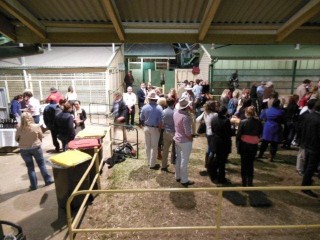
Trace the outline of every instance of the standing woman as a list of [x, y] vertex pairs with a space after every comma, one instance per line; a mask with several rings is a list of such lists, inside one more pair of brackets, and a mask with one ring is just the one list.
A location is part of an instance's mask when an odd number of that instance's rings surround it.
[[47, 186], [53, 183], [52, 177], [48, 174], [45, 163], [41, 146], [42, 140], [42, 131], [39, 125], [34, 123], [34, 120], [31, 114], [26, 112], [21, 115], [21, 125], [17, 130], [15, 139], [19, 144], [20, 152], [21, 156], [25, 162], [28, 170], [28, 174], [31, 185], [29, 191], [36, 190], [38, 186], [37, 181], [36, 172], [35, 172], [33, 159], [34, 157], [36, 161], [46, 185]]
[[255, 109], [252, 105], [246, 108], [245, 113], [246, 119], [241, 120], [239, 126], [236, 137], [238, 152], [241, 157], [241, 168], [242, 186], [253, 186], [254, 159], [257, 153], [259, 140], [262, 133], [262, 124], [256, 116]]
[[284, 121], [284, 112], [285, 111], [280, 108], [280, 101], [279, 99], [275, 99], [272, 104], [272, 107], [264, 110], [265, 111], [262, 111], [260, 115], [260, 119], [265, 121], [263, 128], [262, 142], [258, 158], [262, 158], [264, 153], [265, 152], [267, 148], [269, 143], [270, 143], [270, 153], [269, 162], [273, 162], [274, 159], [278, 148], [278, 144], [281, 142], [282, 136], [282, 127], [281, 125]]
[[212, 148], [212, 144], [211, 144], [213, 136], [211, 125], [211, 123], [214, 117], [218, 115], [217, 112], [219, 106], [217, 101], [210, 100], [206, 102], [206, 103], [204, 106], [204, 112], [195, 120], [199, 123], [202, 119], [205, 122], [206, 126], [206, 135], [208, 146], [208, 148], [205, 157], [205, 167], [207, 170], [208, 166], [208, 160], [209, 158], [214, 156], [214, 152]]
[[74, 111], [75, 131], [76, 135], [77, 133], [85, 128], [85, 124], [84, 123], [86, 119], [87, 119], [85, 110], [82, 108], [81, 107], [80, 102], [79, 100], [75, 100], [73, 106], [74, 104]]
[[66, 101], [70, 101], [71, 103], [75, 103], [73, 102], [77, 99], [77, 95], [72, 86], [69, 86], [68, 89], [68, 91], [65, 96]]
[[72, 112], [72, 106], [69, 101], [64, 104], [63, 111], [56, 115], [54, 123], [54, 128], [57, 129], [58, 134], [58, 138], [62, 143], [63, 151], [67, 151], [67, 144], [72, 140], [75, 138], [74, 119], [73, 115], [71, 114]]
[[23, 99], [23, 95], [20, 94], [20, 95], [15, 96], [11, 102], [10, 109], [10, 117], [17, 120], [18, 122], [19, 123], [20, 123], [21, 109], [21, 103]]

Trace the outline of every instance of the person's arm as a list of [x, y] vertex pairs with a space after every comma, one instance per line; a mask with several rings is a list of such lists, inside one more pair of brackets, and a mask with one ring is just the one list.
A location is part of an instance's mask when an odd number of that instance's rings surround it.
[[86, 120], [87, 119], [86, 112], [83, 108], [82, 110], [83, 120], [82, 119], [83, 124]]

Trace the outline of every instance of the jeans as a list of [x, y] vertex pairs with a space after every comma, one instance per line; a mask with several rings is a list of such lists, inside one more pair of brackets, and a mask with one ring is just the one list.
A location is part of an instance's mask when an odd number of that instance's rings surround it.
[[188, 164], [192, 148], [192, 142], [188, 142], [182, 143], [176, 142], [176, 153], [177, 155], [175, 167], [175, 178], [180, 180], [181, 183], [186, 183], [189, 181], [188, 178]]
[[40, 146], [38, 147], [27, 149], [22, 149], [20, 150], [21, 156], [25, 162], [26, 165], [28, 170], [28, 174], [31, 185], [31, 189], [37, 189], [37, 180], [36, 173], [34, 167], [34, 163], [33, 158], [35, 159], [38, 166], [40, 170], [42, 176], [45, 182], [45, 184], [50, 184], [48, 183], [52, 182], [52, 178], [48, 173], [46, 168], [45, 161], [43, 155], [42, 149]]
[[40, 120], [40, 115], [35, 115], [34, 117], [33, 115], [34, 122], [37, 124], [39, 124]]

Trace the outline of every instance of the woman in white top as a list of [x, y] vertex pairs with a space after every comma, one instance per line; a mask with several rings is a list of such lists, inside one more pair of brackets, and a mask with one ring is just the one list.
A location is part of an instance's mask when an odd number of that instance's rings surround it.
[[211, 143], [213, 137], [212, 128], [211, 126], [213, 118], [218, 115], [217, 113], [217, 109], [219, 109], [219, 103], [216, 101], [210, 100], [206, 102], [206, 103], [204, 106], [204, 112], [198, 117], [197, 117], [196, 121], [199, 122], [203, 120], [205, 120], [204, 121], [206, 125], [206, 136], [208, 144], [208, 147], [205, 158], [205, 168], [208, 168], [208, 161], [209, 157], [213, 157], [214, 153], [210, 146], [213, 146], [209, 143]]
[[69, 86], [68, 89], [68, 91], [65, 96], [65, 99], [73, 104], [76, 99], [77, 101], [77, 95], [72, 86]]

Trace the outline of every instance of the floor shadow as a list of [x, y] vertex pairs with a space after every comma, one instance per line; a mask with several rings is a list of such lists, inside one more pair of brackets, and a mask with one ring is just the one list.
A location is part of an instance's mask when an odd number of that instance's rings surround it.
[[7, 201], [7, 200], [19, 195], [27, 192], [28, 190], [28, 188], [24, 189], [21, 189], [17, 191], [10, 192], [3, 194], [0, 195], [0, 203]]
[[239, 206], [246, 206], [247, 204], [247, 197], [241, 193], [240, 192], [232, 191], [225, 191], [227, 192], [223, 192], [223, 197], [229, 201], [234, 205]]
[[192, 192], [171, 192], [169, 195], [169, 197], [174, 206], [179, 209], [190, 210], [194, 209], [196, 206], [195, 194]]
[[263, 192], [259, 191], [247, 191], [247, 192], [249, 199], [249, 205], [253, 207], [261, 207], [259, 208], [266, 207], [272, 207], [273, 205], [272, 201], [270, 200], [269, 199], [267, 195]]

